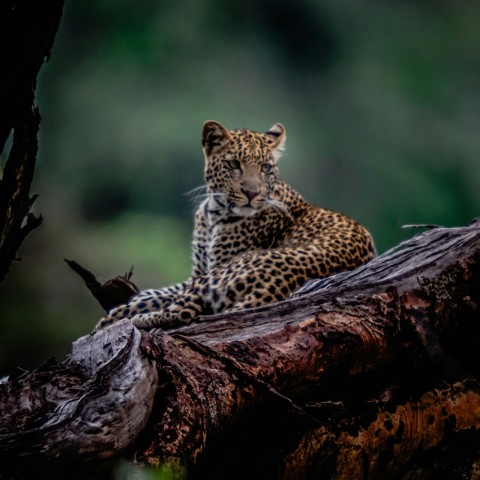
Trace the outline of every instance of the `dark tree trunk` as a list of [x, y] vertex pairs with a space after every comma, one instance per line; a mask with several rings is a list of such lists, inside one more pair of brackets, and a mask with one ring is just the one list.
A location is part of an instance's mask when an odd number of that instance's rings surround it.
[[45, 59], [49, 56], [58, 27], [62, 12], [64, 0], [3, 0], [0, 5], [0, 154], [4, 151], [7, 140], [13, 131], [12, 145], [0, 181], [0, 284], [10, 269], [19, 248], [26, 236], [41, 223], [41, 218], [29, 212], [36, 197], [30, 195], [30, 188], [33, 177], [37, 153], [37, 135], [40, 119], [35, 103], [35, 92], [38, 73]]
[[79, 478], [106, 478], [119, 457], [156, 467], [166, 460], [187, 470], [189, 478], [355, 479], [478, 478], [480, 459], [479, 315], [480, 301], [480, 222], [461, 228], [436, 228], [415, 237], [359, 269], [307, 284], [294, 298], [260, 309], [202, 318], [200, 322], [172, 331], [139, 331], [126, 320], [75, 342], [70, 356], [61, 364], [50, 362], [0, 386], [0, 462], [6, 479], [43, 470], [51, 477], [77, 473]]

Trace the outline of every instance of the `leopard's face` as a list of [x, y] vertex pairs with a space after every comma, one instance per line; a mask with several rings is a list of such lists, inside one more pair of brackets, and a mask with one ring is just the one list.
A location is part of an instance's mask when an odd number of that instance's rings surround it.
[[246, 130], [236, 130], [228, 131], [217, 122], [209, 121], [204, 124], [202, 143], [204, 147], [205, 163], [205, 178], [209, 193], [219, 206], [227, 208], [236, 215], [245, 216], [253, 215], [273, 201], [272, 196], [275, 185], [278, 181], [279, 177], [277, 162], [285, 140], [285, 128], [281, 125], [276, 123], [267, 133], [259, 133]]

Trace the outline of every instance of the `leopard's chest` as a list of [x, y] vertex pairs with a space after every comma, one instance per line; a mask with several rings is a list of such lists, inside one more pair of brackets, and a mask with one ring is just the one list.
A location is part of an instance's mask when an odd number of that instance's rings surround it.
[[268, 215], [257, 215], [244, 219], [240, 219], [236, 221], [220, 221], [213, 223], [210, 229], [206, 246], [207, 269], [226, 263], [235, 256], [250, 250], [272, 248], [276, 243], [279, 231], [281, 231], [283, 224], [276, 216], [272, 217]]
[[220, 223], [213, 225], [209, 233], [209, 238], [206, 247], [207, 270], [221, 264], [228, 262], [231, 258], [250, 249], [257, 248], [256, 241], [252, 226], [247, 223], [239, 222], [236, 224], [224, 224]]

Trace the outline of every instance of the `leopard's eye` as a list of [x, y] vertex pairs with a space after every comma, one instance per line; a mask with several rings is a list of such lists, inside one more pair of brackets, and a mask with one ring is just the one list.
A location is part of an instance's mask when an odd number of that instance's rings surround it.
[[240, 162], [237, 160], [229, 160], [227, 163], [230, 168], [235, 170], [236, 169], [240, 169]]
[[272, 169], [272, 165], [267, 163], [265, 163], [261, 165], [261, 171], [264, 173], [269, 173]]

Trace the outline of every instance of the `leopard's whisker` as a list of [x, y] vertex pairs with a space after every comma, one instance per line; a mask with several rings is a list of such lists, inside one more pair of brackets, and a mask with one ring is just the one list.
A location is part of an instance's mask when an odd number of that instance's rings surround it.
[[[198, 187], [187, 193], [191, 194], [193, 193], [195, 194], [194, 201], [196, 204], [202, 203], [201, 202], [206, 199], [210, 200], [214, 200], [216, 199], [221, 200], [226, 198], [226, 194], [219, 192], [209, 192], [208, 190], [203, 193], [195, 193], [195, 191], [201, 192], [202, 188], [203, 187]], [[205, 191], [208, 187], [204, 187]]]
[[208, 186], [203, 185], [196, 187], [189, 191], [183, 194], [186, 196], [189, 196], [193, 198], [193, 203], [197, 204], [204, 198], [209, 194], [207, 193], [200, 193], [203, 191], [207, 192], [206, 191]]
[[196, 193], [199, 192], [208, 188], [206, 185], [200, 185], [184, 193], [185, 196], [189, 196], [194, 194], [198, 194]]

